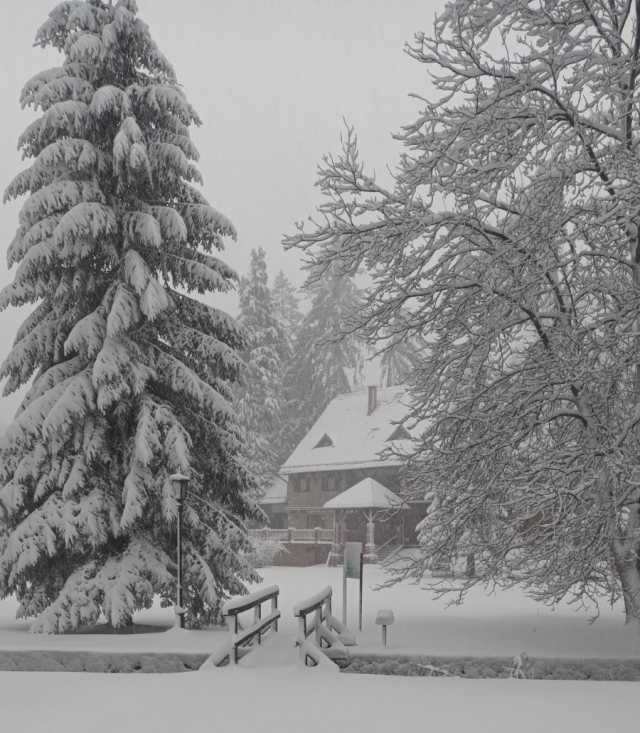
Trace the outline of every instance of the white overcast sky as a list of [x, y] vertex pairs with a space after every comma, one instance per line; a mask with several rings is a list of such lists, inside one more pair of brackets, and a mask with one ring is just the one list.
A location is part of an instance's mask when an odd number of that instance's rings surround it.
[[[416, 31], [429, 31], [445, 0], [138, 0], [139, 15], [150, 27], [155, 41], [176, 69], [178, 79], [204, 124], [191, 132], [201, 154], [199, 166], [204, 178], [204, 192], [212, 205], [230, 217], [239, 232], [238, 242], [229, 242], [224, 259], [242, 275], [247, 271], [251, 248], [265, 248], [271, 281], [280, 268], [299, 286], [304, 280], [297, 254], [282, 250], [281, 236], [314, 211], [321, 199], [316, 183], [316, 167], [324, 153], [337, 152], [344, 119], [357, 130], [364, 165], [384, 178], [386, 166], [394, 167], [400, 146], [390, 135], [417, 118], [421, 104], [408, 94], [429, 95], [427, 70], [402, 51]], [[63, 57], [54, 51], [32, 46], [36, 31], [56, 4], [54, 0], [0, 0], [0, 191], [25, 166], [17, 149], [17, 139], [35, 115], [29, 110], [21, 110], [18, 100], [23, 83], [41, 70], [59, 65]], [[6, 269], [6, 249], [16, 229], [22, 200], [0, 206], [1, 255], [0, 260], [0, 288], [12, 280], [12, 272]], [[0, 361], [5, 359], [18, 327], [30, 309], [11, 309], [0, 314]], [[0, 425], [9, 422], [18, 404], [18, 395], [0, 399]], [[215, 304], [235, 313], [236, 297], [228, 296]]]

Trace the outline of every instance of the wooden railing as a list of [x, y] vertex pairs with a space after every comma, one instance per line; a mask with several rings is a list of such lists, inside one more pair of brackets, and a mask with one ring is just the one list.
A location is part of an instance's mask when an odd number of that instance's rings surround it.
[[273, 529], [266, 528], [262, 529], [253, 529], [249, 530], [249, 536], [267, 540], [273, 540], [285, 542], [324, 544], [330, 544], [334, 543], [335, 534], [333, 529], [313, 528], [315, 529], [298, 529], [294, 528], [282, 529]]
[[276, 529], [265, 528], [261, 529], [249, 529], [249, 536], [267, 540], [288, 541], [289, 535], [289, 531], [286, 529]]
[[[355, 637], [341, 622], [332, 615], [331, 601], [332, 597], [332, 586], [328, 586], [319, 593], [299, 603], [294, 606], [294, 616], [298, 618], [298, 630], [296, 636], [296, 644], [299, 648], [301, 660], [308, 666], [316, 666], [323, 663], [337, 661], [346, 661], [349, 657], [349, 651], [345, 647], [355, 645]], [[313, 635], [315, 643], [311, 643], [308, 638]], [[307, 618], [310, 614], [314, 614], [311, 620]]]
[[[233, 599], [224, 604], [222, 611], [231, 633], [230, 643], [224, 647], [211, 658], [215, 666], [220, 666], [225, 659], [229, 658], [233, 663], [237, 663], [241, 648], [246, 647], [254, 638], [260, 644], [262, 639], [262, 635], [272, 628], [277, 631], [278, 623], [281, 613], [278, 609], [279, 586], [275, 585], [251, 594]], [[253, 624], [244, 630], [239, 620], [239, 615], [252, 609], [254, 610]], [[271, 611], [266, 617], [262, 618], [262, 604], [271, 600]]]

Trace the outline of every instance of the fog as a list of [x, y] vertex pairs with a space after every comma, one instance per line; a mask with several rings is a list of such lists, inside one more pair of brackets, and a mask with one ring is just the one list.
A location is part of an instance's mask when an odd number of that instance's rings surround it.
[[[241, 275], [247, 271], [251, 248], [264, 247], [271, 277], [281, 268], [297, 286], [304, 282], [299, 255], [282, 249], [281, 236], [312, 213], [322, 199], [315, 185], [317, 166], [323, 154], [338, 151], [345, 122], [357, 128], [363, 161], [383, 179], [390, 177], [387, 166], [393, 166], [401, 146], [391, 136], [416, 118], [421, 105], [410, 93], [428, 94], [427, 70], [402, 51], [415, 32], [428, 29], [443, 0], [273, 0], [182, 0], [138, 0], [140, 18], [149, 24], [154, 39], [175, 68], [188, 98], [204, 123], [192, 133], [201, 155], [199, 166], [205, 181], [204, 192], [211, 204], [231, 218], [239, 233], [237, 242], [229, 242], [223, 257]], [[29, 0], [28, 4], [3, 1], [0, 34], [2, 119], [0, 149], [0, 184], [3, 189], [26, 164], [16, 149], [18, 137], [34, 118], [32, 110], [20, 110], [19, 97], [23, 84], [37, 72], [60, 64], [63, 58], [54, 51], [32, 46], [36, 31], [56, 3], [51, 0]], [[31, 308], [11, 309], [0, 314], [0, 358], [5, 359], [18, 327]], [[0, 224], [4, 255], [17, 227], [22, 200], [0, 206]], [[21, 395], [0, 398], [0, 423], [8, 423], [14, 413]], [[216, 305], [234, 313], [238, 302], [234, 294], [215, 298]], [[3, 256], [0, 262], [0, 287], [12, 281]]]

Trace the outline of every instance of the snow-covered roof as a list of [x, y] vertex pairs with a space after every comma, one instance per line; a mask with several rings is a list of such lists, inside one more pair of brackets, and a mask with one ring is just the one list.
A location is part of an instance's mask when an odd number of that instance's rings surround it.
[[262, 505], [267, 504], [285, 504], [287, 497], [287, 489], [288, 485], [287, 481], [280, 476], [276, 476], [271, 486], [259, 503]]
[[[408, 398], [406, 388], [401, 386], [377, 389], [377, 405], [373, 413], [367, 416], [368, 396], [366, 390], [337, 397], [330, 403], [281, 468], [282, 475], [304, 472], [336, 470], [344, 468], [362, 468], [381, 465], [379, 453], [392, 445], [401, 450], [405, 445], [409, 449], [410, 441], [406, 439], [388, 442], [397, 427], [394, 423], [403, 419], [407, 413]], [[395, 466], [401, 463], [398, 458], [386, 457], [383, 465]]]
[[324, 509], [338, 510], [355, 509], [388, 509], [401, 506], [404, 500], [372, 478], [366, 478], [342, 493], [328, 501], [324, 505]]

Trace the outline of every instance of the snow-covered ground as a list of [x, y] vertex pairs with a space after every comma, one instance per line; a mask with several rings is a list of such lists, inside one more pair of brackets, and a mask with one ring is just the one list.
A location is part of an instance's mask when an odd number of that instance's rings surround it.
[[[331, 584], [334, 589], [334, 615], [341, 617], [342, 601], [341, 568], [266, 568], [262, 572], [266, 584], [280, 585], [281, 637], [268, 642], [267, 648], [245, 658], [237, 669], [205, 667], [198, 673], [143, 675], [12, 672], [0, 673], [0, 730], [57, 733], [129, 731], [156, 733], [219, 726], [222, 730], [282, 732], [295, 731], [366, 730], [372, 733], [429, 727], [436, 731], [573, 731], [601, 733], [608, 727], [628, 726], [636, 720], [638, 683], [614, 682], [560, 682], [508, 680], [473, 680], [340, 674], [299, 666], [291, 643], [296, 624], [291, 611], [293, 604]], [[357, 634], [359, 652], [382, 653], [381, 631], [373, 622], [378, 609], [391, 608], [397, 621], [389, 630], [387, 654], [415, 654], [505, 656], [505, 665], [516, 654], [525, 650], [531, 657], [640, 658], [640, 634], [624, 627], [621, 608], [602, 607], [599, 620], [589, 625], [594, 610], [575, 611], [565, 606], [551, 610], [526, 599], [517, 590], [488, 596], [477, 588], [463, 606], [446, 609], [444, 601], [432, 601], [430, 593], [408, 583], [375, 592], [372, 588], [384, 579], [383, 571], [374, 565], [365, 567], [364, 620], [362, 633], [357, 630], [357, 581], [349, 581], [350, 604], [349, 625]], [[160, 634], [43, 636], [27, 634], [28, 623], [14, 620], [15, 601], [0, 602], [0, 649], [35, 649], [211, 652], [226, 641], [225, 631], [172, 631]], [[172, 621], [172, 610], [158, 607], [137, 615], [137, 623], [164, 624]]]

